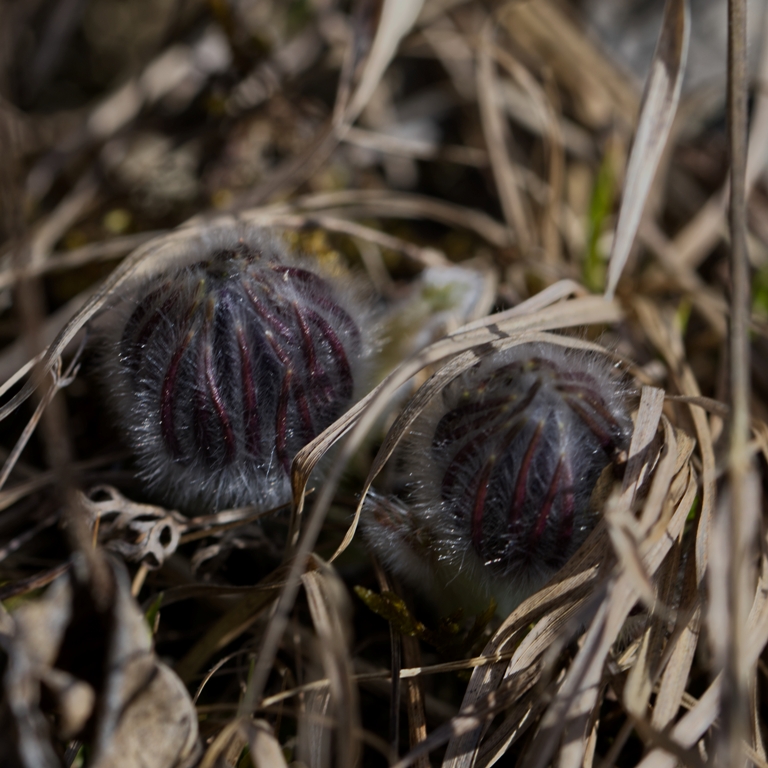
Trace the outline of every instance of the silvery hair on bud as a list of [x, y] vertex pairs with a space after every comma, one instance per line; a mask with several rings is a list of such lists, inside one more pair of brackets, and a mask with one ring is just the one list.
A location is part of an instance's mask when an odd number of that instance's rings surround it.
[[104, 384], [126, 441], [135, 454], [140, 473], [150, 494], [188, 511], [212, 511], [246, 504], [268, 509], [290, 501], [289, 468], [295, 453], [340, 416], [361, 393], [366, 358], [371, 350], [371, 321], [363, 291], [352, 275], [322, 267], [314, 260], [289, 255], [281, 242], [262, 229], [238, 223], [206, 227], [198, 234], [158, 246], [159, 267], [134, 280], [99, 318], [97, 325], [102, 339]]
[[491, 353], [448, 384], [417, 419], [399, 454], [407, 492], [407, 504], [368, 504], [364, 532], [375, 552], [396, 572], [418, 584], [434, 582], [462, 601], [495, 599], [501, 611], [508, 612], [547, 581], [573, 555], [596, 524], [599, 512], [593, 494], [603, 471], [626, 454], [632, 430], [626, 384], [615, 374], [606, 358], [595, 352], [537, 341]]

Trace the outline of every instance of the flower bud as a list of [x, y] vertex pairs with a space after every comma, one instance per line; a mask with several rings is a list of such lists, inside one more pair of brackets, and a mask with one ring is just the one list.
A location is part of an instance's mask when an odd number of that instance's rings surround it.
[[407, 468], [408, 504], [413, 519], [408, 520], [395, 507], [368, 517], [367, 536], [378, 553], [397, 570], [410, 571], [408, 563], [418, 560], [423, 570], [425, 559], [403, 551], [414, 542], [430, 541], [435, 567], [442, 572], [441, 581], [474, 582], [476, 594], [494, 597], [506, 611], [540, 586], [573, 555], [597, 522], [598, 514], [592, 496], [602, 472], [628, 448], [631, 430], [625, 387], [612, 374], [605, 359], [596, 354], [545, 343], [520, 345], [488, 356], [446, 386], [416, 421], [401, 453], [401, 463]]
[[220, 227], [207, 232], [203, 241], [196, 241], [168, 268], [133, 287], [108, 314], [106, 378], [110, 396], [148, 489], [168, 502], [189, 509], [215, 509], [250, 504], [266, 509], [290, 500], [289, 470], [294, 454], [342, 414], [359, 394], [361, 371], [368, 347], [364, 326], [366, 318], [350, 277], [322, 271], [316, 263], [289, 257], [278, 243], [255, 229]]

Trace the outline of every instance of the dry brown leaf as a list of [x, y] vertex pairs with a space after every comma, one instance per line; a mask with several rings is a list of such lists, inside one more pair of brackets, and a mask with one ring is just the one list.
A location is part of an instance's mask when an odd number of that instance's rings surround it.
[[[109, 561], [113, 592], [105, 611], [89, 592], [88, 581], [81, 583], [70, 573], [57, 580], [42, 599], [25, 604], [13, 616], [13, 632], [1, 638], [7, 660], [0, 717], [5, 737], [0, 745], [0, 762], [29, 768], [52, 768], [60, 766], [56, 753], [64, 740], [81, 739], [90, 745], [89, 765], [98, 768], [175, 768], [193, 765], [199, 754], [197, 716], [188, 693], [177, 676], [153, 654], [149, 627], [130, 593], [130, 582], [123, 565]], [[41, 697], [41, 686], [51, 693], [52, 703]]]

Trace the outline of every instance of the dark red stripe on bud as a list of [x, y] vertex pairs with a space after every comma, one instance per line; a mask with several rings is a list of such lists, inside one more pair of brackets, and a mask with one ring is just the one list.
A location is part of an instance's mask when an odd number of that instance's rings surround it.
[[165, 446], [173, 460], [182, 459], [182, 450], [177, 435], [174, 420], [174, 412], [175, 392], [177, 385], [179, 368], [183, 357], [189, 345], [194, 337], [194, 333], [190, 331], [186, 336], [178, 349], [174, 352], [163, 380], [160, 403], [160, 415], [161, 433]]

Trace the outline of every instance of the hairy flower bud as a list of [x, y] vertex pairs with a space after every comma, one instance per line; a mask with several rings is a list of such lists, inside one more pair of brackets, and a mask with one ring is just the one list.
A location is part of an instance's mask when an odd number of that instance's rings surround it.
[[448, 583], [462, 570], [462, 577], [483, 585], [481, 592], [492, 594], [502, 606], [511, 607], [540, 586], [574, 554], [598, 520], [592, 495], [602, 471], [628, 448], [631, 429], [624, 386], [613, 377], [605, 360], [596, 354], [550, 344], [525, 344], [492, 354], [450, 383], [418, 418], [402, 452], [411, 494], [409, 505], [411, 519], [406, 520], [400, 507], [393, 505], [368, 516], [367, 537], [382, 557], [405, 575], [416, 570], [424, 581], [424, 552], [413, 552], [428, 543], [432, 561]]
[[348, 276], [325, 274], [315, 263], [288, 257], [280, 245], [259, 230], [225, 227], [209, 231], [202, 242], [196, 241], [171, 267], [135, 286], [108, 314], [111, 320], [107, 334], [107, 387], [149, 490], [184, 508], [221, 508], [248, 503], [267, 509], [290, 499], [289, 469], [295, 453], [344, 412], [359, 392], [361, 369], [368, 345], [364, 330], [365, 316]]

